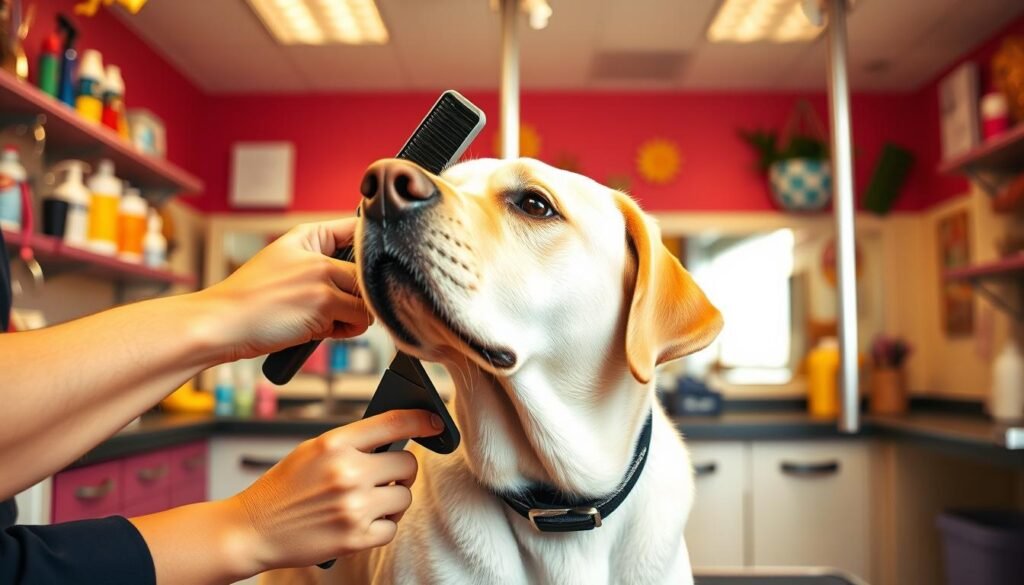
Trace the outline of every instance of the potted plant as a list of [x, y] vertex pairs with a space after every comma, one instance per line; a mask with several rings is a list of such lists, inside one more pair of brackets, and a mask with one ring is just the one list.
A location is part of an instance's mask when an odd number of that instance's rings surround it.
[[823, 210], [831, 200], [832, 190], [832, 175], [825, 135], [821, 125], [807, 101], [799, 101], [781, 135], [776, 130], [741, 130], [739, 134], [742, 140], [752, 147], [758, 156], [757, 165], [758, 171], [768, 176], [773, 200], [778, 207], [787, 211], [811, 212]]

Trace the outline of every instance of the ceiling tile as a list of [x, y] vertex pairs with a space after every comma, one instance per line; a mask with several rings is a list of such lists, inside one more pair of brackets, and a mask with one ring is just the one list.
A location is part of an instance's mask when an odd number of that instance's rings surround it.
[[[608, 50], [661, 51], [671, 50], [686, 51], [691, 49], [702, 41], [706, 30], [719, 4], [719, 0], [688, 0], [683, 2], [676, 0], [606, 0], [604, 8], [604, 23], [597, 48]], [[556, 3], [556, 11], [561, 9]]]
[[785, 44], [758, 43], [752, 44], [721, 44], [705, 43], [692, 56], [683, 76], [683, 82], [686, 87], [707, 89], [722, 88], [771, 88], [779, 85], [808, 49], [808, 45], [803, 43]]

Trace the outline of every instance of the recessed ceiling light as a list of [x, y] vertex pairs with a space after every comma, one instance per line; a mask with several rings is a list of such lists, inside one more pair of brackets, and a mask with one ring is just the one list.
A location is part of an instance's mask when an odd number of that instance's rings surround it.
[[388, 33], [374, 0], [247, 0], [272, 35], [282, 44], [303, 44], [312, 45], [335, 44], [385, 44], [388, 40]]
[[817, 37], [823, 29], [812, 24], [804, 14], [801, 5], [801, 0], [725, 0], [708, 29], [707, 36], [710, 41], [720, 43], [737, 43], [770, 42], [781, 43], [810, 41]]

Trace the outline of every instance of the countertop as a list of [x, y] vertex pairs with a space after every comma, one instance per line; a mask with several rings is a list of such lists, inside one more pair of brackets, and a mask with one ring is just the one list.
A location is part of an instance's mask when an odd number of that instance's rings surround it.
[[[778, 440], [823, 439], [854, 440], [878, 437], [910, 441], [941, 449], [945, 452], [978, 458], [994, 464], [1024, 468], [1024, 426], [1013, 428], [976, 415], [924, 412], [898, 416], [863, 415], [861, 432], [852, 435], [839, 433], [834, 420], [815, 418], [801, 411], [779, 412], [740, 412], [711, 417], [674, 417], [675, 424], [688, 441], [742, 440]], [[149, 413], [139, 423], [130, 426], [88, 452], [71, 467], [76, 467], [215, 436], [277, 436], [312, 437], [356, 419], [354, 415], [310, 419], [283, 414], [270, 419], [223, 417], [200, 415]]]

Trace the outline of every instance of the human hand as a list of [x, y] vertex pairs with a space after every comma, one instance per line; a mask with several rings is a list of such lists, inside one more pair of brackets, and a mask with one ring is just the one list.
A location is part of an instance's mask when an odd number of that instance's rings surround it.
[[208, 328], [217, 341], [211, 343], [223, 351], [219, 362], [259, 356], [315, 339], [334, 337], [351, 337], [364, 332], [372, 321], [372, 317], [360, 296], [355, 263], [330, 258], [336, 249], [347, 245], [351, 242], [357, 219], [349, 219], [299, 225], [270, 244], [223, 281], [195, 294], [205, 305], [214, 307], [215, 320]]
[[246, 512], [251, 528], [258, 571], [285, 567], [308, 566], [330, 559], [389, 543], [395, 536], [398, 522], [412, 502], [411, 488], [418, 469], [416, 458], [407, 451], [374, 453], [374, 448], [400, 440], [436, 435], [444, 428], [439, 416], [420, 410], [397, 410], [380, 414], [333, 430], [303, 443], [248, 488], [233, 498]]

